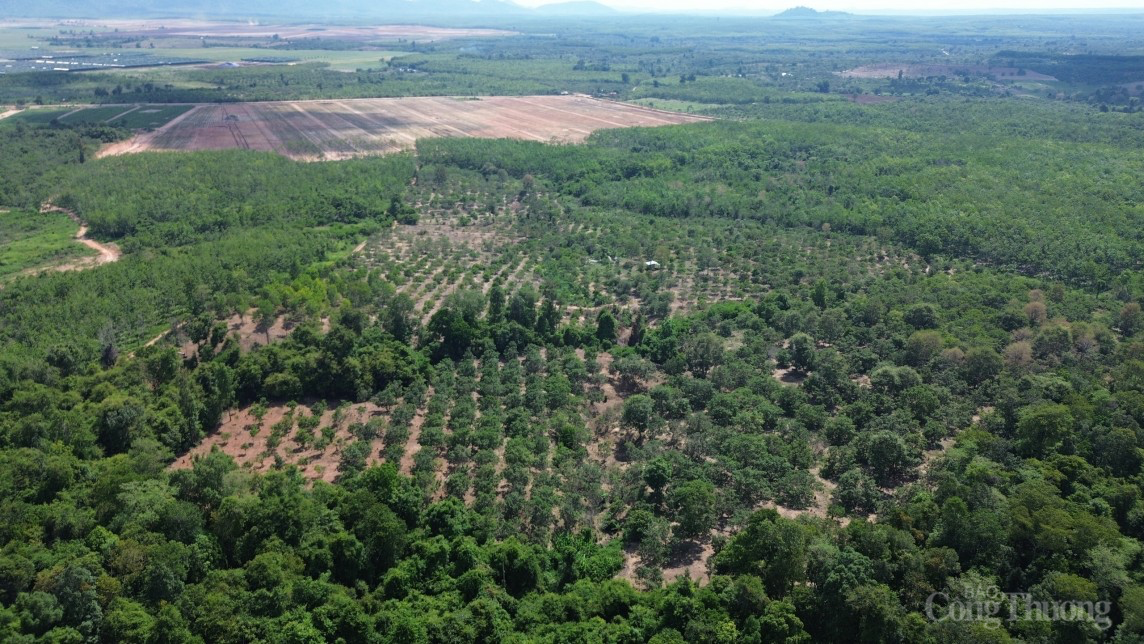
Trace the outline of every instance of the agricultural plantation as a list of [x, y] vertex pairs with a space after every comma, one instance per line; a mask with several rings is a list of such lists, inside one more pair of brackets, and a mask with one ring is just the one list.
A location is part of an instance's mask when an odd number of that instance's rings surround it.
[[120, 104], [103, 106], [81, 107], [71, 109], [49, 108], [31, 108], [13, 113], [7, 117], [16, 122], [32, 124], [44, 124], [53, 123], [72, 126], [81, 125], [102, 125], [133, 130], [153, 130], [164, 126], [193, 108], [189, 105]]

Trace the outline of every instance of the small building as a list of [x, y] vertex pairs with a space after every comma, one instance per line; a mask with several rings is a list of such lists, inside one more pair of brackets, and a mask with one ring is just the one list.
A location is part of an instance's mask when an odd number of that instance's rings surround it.
[[660, 263], [654, 260], [649, 260], [645, 262], [645, 269], [650, 270], [657, 270], [661, 267]]

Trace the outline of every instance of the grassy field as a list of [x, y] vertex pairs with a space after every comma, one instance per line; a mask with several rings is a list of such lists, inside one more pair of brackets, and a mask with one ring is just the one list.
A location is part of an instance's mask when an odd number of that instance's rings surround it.
[[131, 109], [131, 106], [117, 105], [106, 106], [81, 110], [67, 115], [60, 118], [61, 122], [70, 124], [89, 123], [105, 123]]
[[132, 129], [154, 129], [162, 126], [191, 109], [191, 105], [116, 104], [112, 105], [78, 109], [64, 108], [29, 108], [8, 118], [12, 121], [33, 124], [46, 124], [55, 119], [69, 125], [105, 123]]
[[7, 280], [22, 272], [60, 264], [80, 257], [93, 256], [94, 252], [73, 240], [78, 226], [62, 213], [38, 213], [27, 211], [0, 212], [0, 281]]
[[38, 28], [22, 28], [9, 25], [0, 24], [0, 50], [7, 49], [25, 49], [31, 46], [36, 46], [41, 44], [41, 39], [52, 36], [53, 31], [48, 29]]
[[67, 108], [35, 108], [24, 110], [5, 119], [14, 122], [22, 122], [32, 124], [45, 124], [70, 112], [71, 110]]

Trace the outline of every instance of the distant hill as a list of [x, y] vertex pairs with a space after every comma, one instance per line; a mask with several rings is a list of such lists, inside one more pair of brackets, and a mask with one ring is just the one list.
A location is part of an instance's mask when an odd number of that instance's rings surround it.
[[543, 5], [535, 9], [535, 13], [552, 16], [600, 15], [616, 14], [617, 10], [603, 4], [589, 0], [576, 0], [572, 1]]
[[773, 17], [780, 19], [811, 19], [834, 18], [841, 18], [850, 17], [854, 14], [838, 11], [817, 11], [812, 8], [803, 6], [798, 6], [786, 10]]

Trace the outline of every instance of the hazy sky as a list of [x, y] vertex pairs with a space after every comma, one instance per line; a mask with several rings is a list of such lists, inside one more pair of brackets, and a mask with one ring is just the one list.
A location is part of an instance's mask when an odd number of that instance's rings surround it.
[[[1144, 12], [1144, 0], [921, 0], [689, 0], [598, 0], [606, 4], [617, 7], [652, 11], [659, 10], [664, 11], [695, 10], [708, 11], [733, 8], [764, 12], [778, 12], [793, 6], [804, 5], [819, 10], [837, 10], [864, 13], [876, 13], [880, 11], [907, 12], [941, 12], [960, 13], [977, 11], [995, 13], [1001, 10], [1012, 10], [1016, 12], [1034, 12], [1040, 10], [1095, 9], [1133, 9]], [[516, 0], [520, 4], [535, 6], [565, 0]]]

